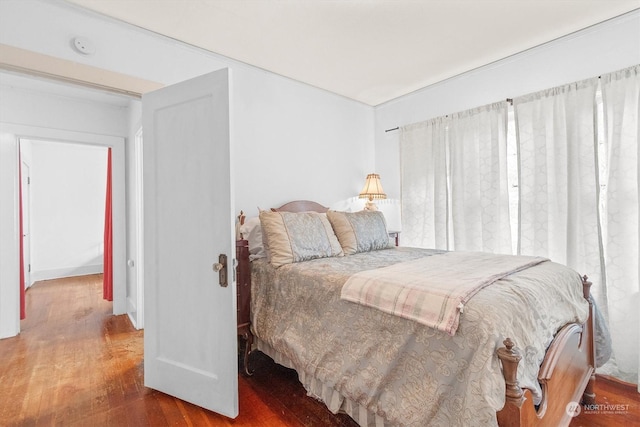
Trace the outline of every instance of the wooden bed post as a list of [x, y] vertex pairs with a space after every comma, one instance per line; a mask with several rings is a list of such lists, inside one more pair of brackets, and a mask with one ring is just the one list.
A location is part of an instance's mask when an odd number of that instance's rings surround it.
[[497, 349], [497, 354], [502, 364], [506, 387], [505, 398], [505, 405], [503, 409], [497, 413], [497, 419], [500, 426], [520, 427], [524, 425], [522, 414], [522, 407], [525, 400], [523, 389], [518, 385], [517, 376], [518, 365], [522, 357], [520, 351], [515, 347], [515, 343], [508, 337], [503, 342], [504, 346]]
[[515, 343], [510, 338], [506, 338], [503, 342], [505, 346], [498, 349], [497, 353], [502, 363], [506, 387], [506, 400], [520, 408], [524, 400], [524, 393], [517, 380], [517, 373], [518, 365], [522, 357], [520, 351], [515, 347]]

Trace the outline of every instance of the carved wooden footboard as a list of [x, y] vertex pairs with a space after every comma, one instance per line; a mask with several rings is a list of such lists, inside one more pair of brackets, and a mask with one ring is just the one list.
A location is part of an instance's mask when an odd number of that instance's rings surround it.
[[589, 304], [589, 316], [584, 325], [573, 323], [565, 325], [557, 334], [548, 349], [538, 374], [538, 379], [542, 388], [542, 400], [536, 409], [531, 392], [520, 388], [517, 381], [518, 364], [522, 357], [511, 339], [507, 338], [504, 342], [505, 346], [497, 350], [498, 356], [502, 362], [506, 385], [506, 400], [505, 407], [497, 413], [499, 426], [568, 426], [580, 403], [591, 404], [595, 403], [594, 385], [595, 377], [595, 355], [593, 305], [590, 296], [590, 283], [585, 275], [583, 279], [583, 293]]

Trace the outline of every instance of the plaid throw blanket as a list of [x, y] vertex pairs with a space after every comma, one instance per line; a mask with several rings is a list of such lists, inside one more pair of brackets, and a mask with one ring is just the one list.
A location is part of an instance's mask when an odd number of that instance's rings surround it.
[[394, 315], [414, 320], [452, 335], [456, 332], [465, 303], [481, 289], [506, 276], [548, 260], [546, 258], [523, 256], [500, 255], [477, 252], [458, 252], [454, 251], [358, 273], [351, 276], [343, 286], [341, 292], [342, 299], [372, 307]]

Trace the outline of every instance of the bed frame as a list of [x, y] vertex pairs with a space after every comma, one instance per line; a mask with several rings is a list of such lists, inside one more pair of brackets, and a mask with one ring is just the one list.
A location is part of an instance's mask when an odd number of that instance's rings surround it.
[[[594, 383], [595, 379], [595, 355], [593, 306], [590, 296], [591, 283], [585, 275], [582, 279], [584, 297], [589, 303], [589, 317], [584, 324], [570, 323], [561, 328], [548, 348], [539, 370], [538, 377], [542, 390], [542, 400], [538, 406], [534, 406], [531, 392], [520, 387], [517, 380], [517, 369], [522, 356], [514, 341], [510, 338], [504, 339], [504, 346], [497, 349], [497, 355], [502, 364], [506, 387], [506, 403], [502, 410], [496, 412], [499, 426], [517, 427], [524, 426], [568, 426], [573, 416], [577, 415], [580, 403], [590, 405], [595, 403]], [[242, 363], [242, 369], [246, 375], [251, 375], [248, 363], [253, 338], [250, 329], [251, 272], [248, 244], [247, 240], [239, 240], [236, 245], [238, 302], [239, 335], [244, 341], [244, 357]], [[301, 212], [308, 211], [325, 212], [329, 209], [313, 201], [293, 201], [272, 211]]]

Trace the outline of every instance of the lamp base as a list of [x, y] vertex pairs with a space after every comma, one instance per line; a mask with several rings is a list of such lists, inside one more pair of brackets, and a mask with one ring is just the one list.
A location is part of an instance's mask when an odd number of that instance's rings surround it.
[[372, 201], [368, 201], [365, 203], [364, 210], [373, 211], [377, 211], [378, 209], [376, 204]]

